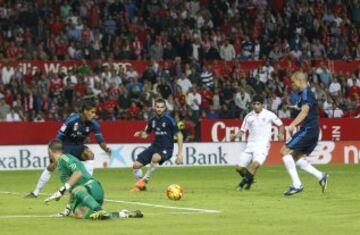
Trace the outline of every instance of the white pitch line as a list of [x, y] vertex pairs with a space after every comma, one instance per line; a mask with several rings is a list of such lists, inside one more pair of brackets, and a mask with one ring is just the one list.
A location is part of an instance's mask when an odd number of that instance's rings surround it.
[[139, 202], [126, 201], [120, 200], [115, 200], [105, 199], [105, 201], [110, 202], [120, 203], [138, 205], [151, 207], [168, 209], [183, 210], [195, 212], [204, 213], [221, 213], [221, 211], [216, 210], [202, 209], [187, 207], [182, 207], [170, 206], [155, 204]]
[[0, 219], [9, 219], [16, 218], [14, 219], [21, 218], [49, 218], [60, 217], [56, 215], [0, 215]]
[[[178, 210], [182, 210], [200, 213], [221, 213], [221, 211], [208, 209], [203, 209], [187, 207], [182, 207], [170, 206], [155, 204], [141, 202], [131, 201], [119, 200], [105, 199], [106, 202], [120, 203], [127, 204], [138, 205], [157, 208], [171, 209]], [[0, 191], [0, 194], [17, 195], [25, 195], [23, 194], [25, 193]], [[41, 193], [41, 195], [51, 195], [49, 194]]]

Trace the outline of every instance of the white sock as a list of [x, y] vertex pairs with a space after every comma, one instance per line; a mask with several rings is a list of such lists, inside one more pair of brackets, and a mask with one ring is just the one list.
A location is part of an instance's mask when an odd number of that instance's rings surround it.
[[150, 163], [150, 164], [144, 176], [144, 179], [149, 180], [149, 179], [151, 175], [155, 170], [156, 169], [157, 163]]
[[298, 175], [298, 173], [296, 167], [295, 162], [292, 156], [291, 155], [287, 155], [282, 158], [285, 166], [291, 178], [293, 183], [292, 184], [295, 188], [299, 188], [302, 184]]
[[91, 176], [93, 175], [94, 167], [94, 160], [86, 160], [88, 161], [83, 161], [83, 163], [86, 169]]
[[300, 158], [296, 163], [300, 168], [306, 172], [307, 172], [313, 175], [319, 180], [321, 180], [323, 176], [323, 174], [322, 172], [318, 170], [310, 164], [311, 163], [304, 158]]
[[143, 174], [142, 169], [133, 169], [133, 170], [136, 180], [138, 180], [142, 179]]
[[51, 172], [49, 171], [45, 168], [41, 175], [33, 192], [34, 195], [38, 196], [40, 193], [42, 189], [50, 179], [51, 177]]

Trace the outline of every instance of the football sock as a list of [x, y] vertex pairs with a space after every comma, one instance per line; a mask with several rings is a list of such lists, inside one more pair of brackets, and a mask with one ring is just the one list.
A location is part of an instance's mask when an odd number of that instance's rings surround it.
[[138, 180], [142, 179], [143, 175], [143, 173], [142, 169], [133, 169], [133, 170], [136, 180]]
[[295, 188], [299, 188], [302, 185], [299, 177], [298, 174], [296, 167], [295, 162], [292, 156], [291, 155], [287, 155], [282, 158], [285, 166], [292, 180], [292, 184]]
[[83, 161], [83, 163], [86, 169], [91, 176], [93, 175], [94, 167], [94, 160], [86, 160], [88, 161]]
[[79, 188], [75, 188], [72, 192], [75, 198], [75, 199], [80, 200], [82, 204], [94, 211], [102, 210], [101, 209], [101, 207], [99, 203], [87, 192], [85, 188], [83, 189]]
[[245, 168], [241, 168], [241, 170], [237, 170], [237, 171], [241, 177], [245, 177], [246, 173], [247, 175], [248, 169], [244, 167]]
[[318, 170], [309, 163], [310, 162], [303, 158], [300, 158], [296, 163], [300, 168], [306, 172], [307, 172], [313, 175], [319, 180], [321, 180], [323, 176], [323, 174], [322, 172]]
[[41, 175], [33, 192], [34, 195], [38, 196], [43, 188], [50, 179], [51, 177], [51, 172], [46, 169], [45, 168]]
[[144, 176], [144, 179], [148, 181], [152, 173], [155, 171], [157, 163], [150, 163], [150, 164]]
[[246, 184], [252, 184], [254, 176], [254, 175], [247, 171], [246, 175], [244, 177], [239, 186], [242, 187]]

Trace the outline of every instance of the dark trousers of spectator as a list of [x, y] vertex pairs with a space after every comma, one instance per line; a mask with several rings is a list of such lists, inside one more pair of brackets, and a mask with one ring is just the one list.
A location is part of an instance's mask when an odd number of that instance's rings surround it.
[[201, 130], [200, 127], [200, 111], [198, 110], [192, 110], [191, 120], [195, 125], [195, 135], [194, 140], [196, 141], [200, 141], [200, 134]]

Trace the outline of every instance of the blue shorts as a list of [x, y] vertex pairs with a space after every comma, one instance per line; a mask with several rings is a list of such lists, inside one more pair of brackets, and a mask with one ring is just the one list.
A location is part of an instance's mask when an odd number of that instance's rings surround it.
[[71, 144], [64, 144], [63, 148], [64, 147], [63, 151], [64, 153], [68, 153], [76, 157], [80, 160], [82, 160], [81, 157], [82, 153], [88, 148], [86, 145], [79, 144], [81, 145]]
[[160, 149], [156, 147], [152, 146], [150, 146], [139, 154], [137, 157], [136, 161], [137, 161], [143, 164], [144, 166], [150, 163], [153, 155], [156, 153], [158, 153], [161, 157], [161, 159], [159, 163], [161, 165], [172, 157], [173, 149]]
[[307, 128], [303, 129], [300, 129], [292, 138], [286, 145], [289, 149], [296, 150], [304, 154], [309, 155], [315, 148], [317, 144], [319, 137], [319, 128]]

